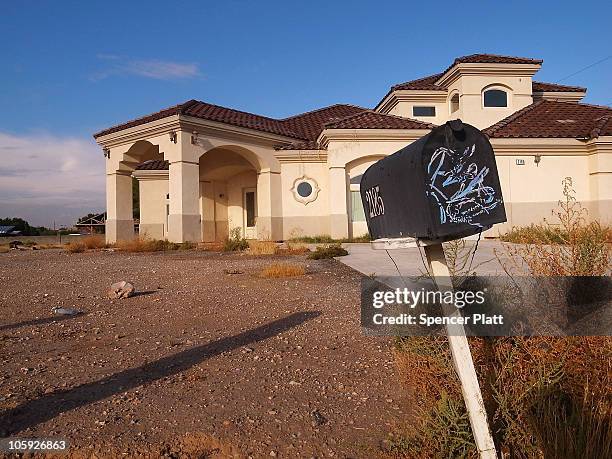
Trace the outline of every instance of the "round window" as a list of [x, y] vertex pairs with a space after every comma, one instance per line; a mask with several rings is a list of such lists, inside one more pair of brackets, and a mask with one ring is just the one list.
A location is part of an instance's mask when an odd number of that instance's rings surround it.
[[313, 189], [311, 184], [307, 182], [302, 182], [297, 185], [297, 192], [301, 197], [305, 198], [309, 197], [312, 193]]

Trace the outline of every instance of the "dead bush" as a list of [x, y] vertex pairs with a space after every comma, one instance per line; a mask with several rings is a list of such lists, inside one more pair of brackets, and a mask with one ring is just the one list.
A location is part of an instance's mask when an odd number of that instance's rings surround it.
[[248, 241], [249, 253], [253, 255], [273, 255], [278, 253], [278, 248], [277, 244], [273, 241], [260, 241], [254, 240], [252, 241]]
[[137, 237], [133, 239], [118, 241], [115, 245], [116, 248], [121, 251], [138, 253], [139, 252], [153, 252], [179, 250], [187, 250], [195, 248], [196, 244], [190, 242], [182, 243], [175, 243], [164, 240], [158, 240], [145, 237]]
[[509, 239], [528, 242], [519, 245], [506, 243], [501, 251], [495, 251], [501, 264], [510, 275], [530, 274], [536, 276], [597, 276], [609, 274], [611, 250], [610, 238], [611, 228], [594, 221], [586, 224], [588, 212], [575, 198], [575, 193], [572, 187], [572, 181], [569, 177], [563, 180], [563, 192], [564, 200], [559, 201], [559, 208], [553, 211], [553, 215], [559, 220], [559, 225], [554, 225], [546, 220], [540, 225], [515, 230], [510, 234], [520, 235]]
[[87, 248], [85, 244], [81, 241], [73, 241], [75, 242], [71, 242], [66, 245], [66, 250], [70, 253], [80, 253], [85, 252]]
[[92, 235], [84, 237], [80, 240], [85, 246], [89, 250], [106, 248], [106, 244], [104, 236], [98, 235]]
[[296, 264], [281, 263], [277, 263], [269, 266], [263, 269], [260, 274], [260, 277], [267, 278], [278, 278], [299, 276], [304, 275], [306, 271], [304, 266]]

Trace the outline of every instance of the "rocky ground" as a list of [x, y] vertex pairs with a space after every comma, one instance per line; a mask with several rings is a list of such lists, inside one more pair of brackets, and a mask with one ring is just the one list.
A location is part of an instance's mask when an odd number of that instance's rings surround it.
[[[67, 438], [75, 457], [94, 455], [112, 457], [141, 455], [179, 457], [235, 456], [240, 457], [376, 457], [387, 434], [408, 419], [408, 405], [397, 383], [389, 339], [364, 337], [359, 325], [359, 274], [334, 260], [311, 261], [302, 256], [254, 256], [193, 251], [140, 254], [97, 252], [74, 254], [49, 249], [45, 251], [14, 251], [0, 256], [0, 436]], [[257, 276], [263, 267], [279, 260], [307, 265], [307, 275], [288, 279], [264, 279]], [[140, 294], [128, 299], [110, 300], [104, 295], [110, 283], [131, 280]], [[57, 317], [50, 312], [54, 306], [77, 308], [85, 313], [75, 317]]]

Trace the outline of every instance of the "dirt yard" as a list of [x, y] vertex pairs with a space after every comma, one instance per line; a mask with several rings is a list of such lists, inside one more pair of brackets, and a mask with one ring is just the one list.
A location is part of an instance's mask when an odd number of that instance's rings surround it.
[[[334, 260], [311, 261], [302, 256], [254, 256], [195, 251], [137, 254], [97, 252], [70, 254], [55, 250], [0, 253], [0, 436], [68, 438], [75, 457], [95, 455], [111, 457], [144, 455], [174, 457], [224, 457], [375, 457], [388, 433], [407, 421], [409, 406], [397, 383], [389, 339], [364, 337], [359, 325], [359, 274]], [[264, 279], [257, 276], [264, 267], [279, 261], [300, 263], [308, 267], [306, 276], [282, 279]], [[108, 300], [105, 294], [109, 284], [122, 280], [132, 281], [140, 294], [124, 300]], [[77, 308], [85, 313], [75, 317], [55, 317], [50, 310], [55, 306]], [[242, 274], [227, 274], [224, 270], [239, 270]]]

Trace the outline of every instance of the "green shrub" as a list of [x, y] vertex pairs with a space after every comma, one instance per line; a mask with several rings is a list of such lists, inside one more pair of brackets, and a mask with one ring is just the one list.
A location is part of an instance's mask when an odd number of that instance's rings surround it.
[[320, 243], [332, 243], [335, 241], [328, 235], [317, 235], [315, 236], [302, 236], [291, 238], [290, 241], [295, 242], [300, 242], [313, 244]]
[[316, 251], [309, 254], [307, 258], [316, 260], [321, 259], [327, 259], [331, 258], [345, 256], [349, 253], [339, 244], [332, 244], [334, 245], [321, 246], [316, 248]]
[[241, 235], [241, 228], [235, 227], [230, 231], [230, 235], [224, 242], [222, 250], [225, 251], [243, 251], [248, 249], [249, 247], [248, 241]]

